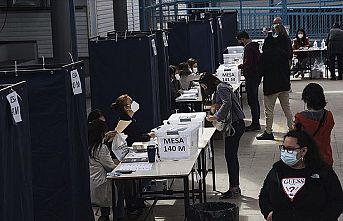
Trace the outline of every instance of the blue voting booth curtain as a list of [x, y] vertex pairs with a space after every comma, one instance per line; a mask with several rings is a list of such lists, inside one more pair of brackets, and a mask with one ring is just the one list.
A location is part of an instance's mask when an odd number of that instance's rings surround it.
[[[23, 82], [10, 87], [2, 86], [0, 85], [0, 175], [0, 220], [27, 221], [34, 221], [33, 210], [32, 179], [31, 156], [31, 148], [30, 129], [28, 99], [26, 84], [27, 83]], [[11, 112], [11, 108], [6, 98], [7, 95], [12, 92], [13, 89], [19, 96], [18, 100], [20, 108], [21, 117], [22, 121], [15, 124]]]
[[107, 116], [110, 127], [114, 128], [118, 119], [118, 115], [110, 107], [111, 103], [115, 102], [116, 98], [123, 94], [129, 94], [132, 98], [140, 104], [140, 110], [134, 115], [138, 125], [143, 132], [148, 132], [153, 128], [161, 124], [160, 111], [159, 82], [157, 61], [157, 55], [154, 54], [151, 40], [154, 39], [156, 45], [155, 35], [148, 36], [132, 37], [129, 36], [125, 39], [119, 37], [118, 41], [113, 40], [89, 41], [90, 62], [91, 76], [91, 101], [93, 109], [97, 108], [103, 110]]
[[[23, 73], [18, 72], [18, 76], [8, 74], [0, 77], [0, 83], [11, 83], [26, 80], [28, 87], [28, 92], [30, 123], [32, 158], [34, 221], [63, 221], [94, 220], [90, 199], [89, 180], [89, 172], [86, 118], [86, 109], [84, 92], [78, 95], [73, 95], [69, 70], [63, 68], [52, 72], [48, 71], [31, 71]], [[84, 83], [83, 70], [78, 68], [83, 88], [85, 90]]]
[[169, 45], [170, 43], [169, 51], [170, 63], [176, 65], [182, 62], [186, 62], [188, 58], [195, 58], [198, 62], [199, 67], [199, 71], [204, 72], [215, 72], [215, 63], [214, 40], [214, 31], [213, 26], [216, 25], [212, 23], [212, 29], [210, 23], [211, 19], [209, 20], [193, 21], [185, 22], [187, 21], [171, 22], [168, 23], [169, 35]]

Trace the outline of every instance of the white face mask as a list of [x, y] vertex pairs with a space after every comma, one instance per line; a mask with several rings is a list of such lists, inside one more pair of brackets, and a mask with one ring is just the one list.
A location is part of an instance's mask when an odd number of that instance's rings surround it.
[[138, 111], [139, 109], [139, 104], [135, 101], [133, 101], [131, 105], [131, 109], [134, 113]]
[[193, 68], [193, 72], [196, 73], [198, 73], [198, 68]]
[[303, 38], [303, 34], [298, 34], [298, 36], [301, 40]]
[[179, 74], [175, 74], [175, 78], [176, 80], [180, 80], [180, 75]]

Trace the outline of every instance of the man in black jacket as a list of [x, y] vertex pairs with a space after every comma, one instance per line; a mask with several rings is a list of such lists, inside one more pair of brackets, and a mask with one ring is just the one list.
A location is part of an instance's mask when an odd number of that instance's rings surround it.
[[343, 70], [343, 30], [341, 30], [339, 24], [335, 23], [332, 29], [331, 29], [327, 39], [328, 45], [328, 47], [329, 69], [331, 74], [331, 80], [336, 80], [335, 67], [335, 59], [337, 56], [338, 70], [338, 80], [342, 80]]
[[259, 140], [273, 140], [274, 138], [272, 131], [273, 117], [273, 113], [276, 101], [276, 99], [279, 99], [282, 109], [287, 119], [287, 124], [290, 131], [292, 129], [293, 121], [293, 117], [292, 113], [290, 109], [289, 99], [290, 81], [290, 69], [288, 61], [288, 55], [286, 51], [281, 48], [281, 44], [279, 39], [269, 35], [265, 40], [263, 48], [263, 53], [261, 59], [261, 71], [263, 78], [263, 85], [264, 99], [266, 122], [266, 128], [263, 134], [255, 138]]
[[256, 42], [252, 42], [248, 34], [244, 31], [237, 34], [237, 39], [239, 42], [244, 44], [244, 54], [243, 63], [238, 66], [239, 69], [241, 69], [245, 78], [247, 97], [249, 107], [250, 106], [252, 118], [252, 124], [244, 129], [247, 131], [251, 131], [260, 130], [261, 128], [259, 120], [260, 120], [260, 106], [258, 98], [258, 91], [261, 80], [261, 76], [258, 72], [258, 68], [260, 57], [259, 44]]

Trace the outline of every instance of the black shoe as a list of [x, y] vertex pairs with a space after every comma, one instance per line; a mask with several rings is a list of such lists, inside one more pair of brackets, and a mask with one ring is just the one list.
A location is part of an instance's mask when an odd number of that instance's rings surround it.
[[274, 140], [274, 138], [273, 133], [270, 133], [270, 134], [265, 131], [264, 132], [264, 133], [259, 136], [256, 137], [257, 140]]
[[342, 80], [342, 76], [340, 76], [336, 79], [338, 80]]
[[250, 125], [246, 127], [245, 126], [245, 131], [257, 131], [261, 130], [261, 126], [259, 125], [252, 124]]
[[335, 77], [331, 77], [330, 80], [337, 80], [337, 78]]
[[241, 189], [239, 188], [233, 191], [231, 191], [229, 190], [223, 193], [222, 194], [219, 198], [220, 199], [228, 199], [237, 197], [241, 196]]

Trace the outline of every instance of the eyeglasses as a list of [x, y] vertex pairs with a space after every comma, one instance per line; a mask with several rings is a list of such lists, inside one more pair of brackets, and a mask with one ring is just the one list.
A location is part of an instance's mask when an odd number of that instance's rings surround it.
[[283, 145], [279, 145], [279, 147], [280, 151], [285, 152], [283, 151], [288, 151], [286, 152], [291, 154], [295, 151], [304, 148], [302, 147], [294, 147], [296, 148], [291, 147], [287, 147]]

